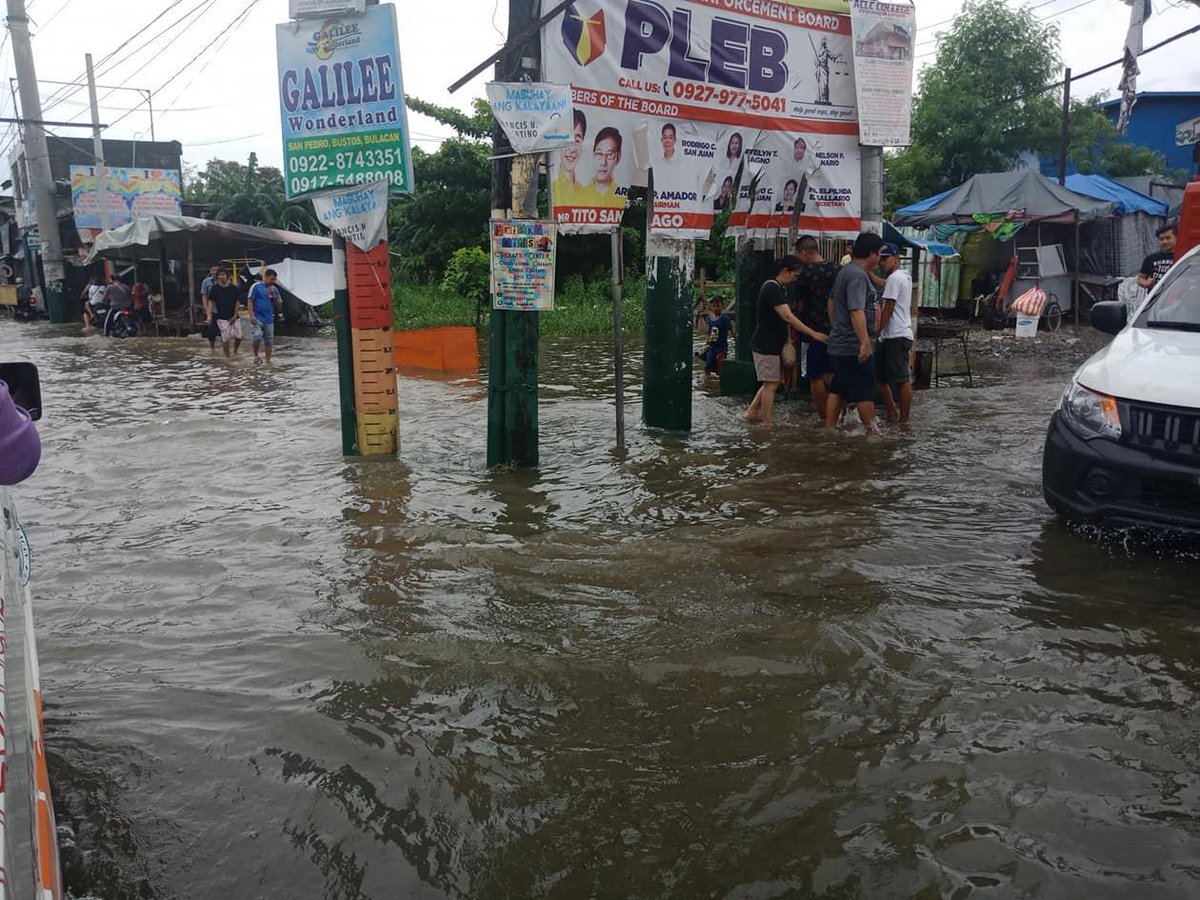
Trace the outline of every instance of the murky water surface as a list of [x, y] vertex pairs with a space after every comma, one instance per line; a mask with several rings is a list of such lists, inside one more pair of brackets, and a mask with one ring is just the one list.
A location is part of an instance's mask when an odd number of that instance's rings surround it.
[[1072, 367], [1032, 362], [994, 363], [982, 386], [920, 393], [912, 433], [873, 442], [824, 434], [794, 405], [773, 433], [745, 428], [740, 401], [697, 394], [690, 438], [640, 432], [639, 351], [630, 355], [630, 453], [612, 454], [612, 382], [603, 342], [549, 341], [543, 349], [542, 468], [535, 474], [485, 472], [485, 387], [402, 378], [402, 459], [346, 461], [339, 452], [334, 346], [327, 338], [285, 340], [274, 369], [211, 358], [199, 341], [119, 341], [0, 323], [0, 359], [34, 359], [45, 377], [44, 465], [17, 494], [33, 545], [50, 748], [63, 817], [75, 818], [95, 895], [116, 898], [755, 898], [1194, 898], [1200, 891], [1200, 564], [1186, 547], [1155, 553], [1086, 540], [1057, 525], [1040, 500], [1039, 463], [1044, 425]]

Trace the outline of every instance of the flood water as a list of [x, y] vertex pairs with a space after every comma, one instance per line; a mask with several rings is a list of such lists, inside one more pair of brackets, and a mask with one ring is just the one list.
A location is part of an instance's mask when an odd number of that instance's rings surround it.
[[988, 362], [982, 384], [919, 393], [911, 434], [827, 436], [793, 403], [771, 433], [740, 421], [744, 401], [697, 394], [690, 437], [640, 430], [640, 347], [629, 352], [629, 455], [614, 455], [611, 363], [603, 342], [548, 341], [543, 345], [540, 471], [487, 473], [485, 386], [402, 378], [402, 453], [399, 460], [345, 460], [340, 454], [334, 345], [328, 338], [284, 339], [273, 369], [211, 357], [201, 341], [117, 341], [0, 322], [0, 360], [33, 359], [44, 376], [43, 466], [15, 495], [34, 549], [35, 597], [55, 797], [87, 857], [82, 887], [102, 898], [341, 900], [419, 898], [1194, 898], [1200, 893], [1200, 563], [1189, 548], [1150, 550], [1080, 537], [1055, 523], [1039, 496], [1043, 428], [1073, 366], [1033, 361]]

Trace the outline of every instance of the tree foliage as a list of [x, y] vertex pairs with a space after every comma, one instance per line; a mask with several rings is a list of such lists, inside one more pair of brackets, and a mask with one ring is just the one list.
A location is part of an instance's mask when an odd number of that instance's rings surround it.
[[390, 238], [400, 255], [399, 270], [403, 276], [412, 280], [430, 283], [441, 280], [447, 265], [456, 250], [463, 247], [475, 246], [481, 249], [487, 246], [487, 223], [490, 211], [491, 167], [489, 147], [479, 142], [462, 138], [445, 140], [436, 152], [429, 153], [417, 148], [413, 151], [415, 193], [392, 205], [389, 217]]
[[1010, 8], [1003, 0], [969, 0], [948, 31], [940, 34], [936, 61], [925, 70], [912, 109], [912, 146], [888, 157], [889, 204], [902, 205], [955, 186], [976, 173], [1009, 170], [1022, 153], [1047, 147], [1057, 134], [1058, 106], [1052, 95], [1039, 90], [1058, 73], [1058, 27], [1029, 15], [1027, 10]]
[[[885, 156], [886, 208], [891, 210], [958, 185], [977, 173], [1012, 170], [1024, 154], [1058, 158], [1061, 138], [1061, 93], [1043, 88], [1061, 77], [1058, 27], [1031, 16], [1026, 8], [1010, 8], [1004, 0], [969, 0], [948, 31], [940, 34], [935, 62], [925, 70], [913, 106], [911, 146]], [[1151, 150], [1121, 141], [1115, 127], [1096, 106], [1101, 98], [1095, 97], [1071, 103], [1068, 161], [1079, 172], [1113, 177], [1165, 173], [1166, 160]]]
[[251, 153], [246, 165], [234, 161], [213, 159], [201, 170], [192, 172], [187, 180], [185, 200], [207, 205], [212, 218], [216, 220], [312, 233], [321, 231], [309, 201], [291, 202], [286, 201], [283, 175], [277, 167], [259, 167], [256, 154]]
[[1165, 157], [1149, 148], [1122, 141], [1116, 126], [1097, 106], [1104, 98], [1099, 94], [1081, 102], [1073, 100], [1070, 115], [1070, 142], [1067, 161], [1079, 172], [1085, 174], [1101, 174], [1110, 177], [1118, 177], [1165, 174], [1168, 166]]

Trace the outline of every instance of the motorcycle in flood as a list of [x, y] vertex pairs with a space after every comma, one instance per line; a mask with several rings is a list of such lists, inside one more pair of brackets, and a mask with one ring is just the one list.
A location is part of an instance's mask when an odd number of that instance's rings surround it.
[[93, 324], [105, 337], [128, 338], [138, 335], [139, 328], [137, 320], [132, 309], [117, 309], [103, 304], [93, 309], [94, 315]]

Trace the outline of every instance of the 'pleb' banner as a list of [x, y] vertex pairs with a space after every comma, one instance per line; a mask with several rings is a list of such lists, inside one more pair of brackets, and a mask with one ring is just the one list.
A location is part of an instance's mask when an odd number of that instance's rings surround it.
[[883, 2], [879, 0], [849, 0], [854, 44], [854, 63], [861, 143], [870, 146], [907, 146], [910, 142], [914, 57], [913, 53], [916, 24], [915, 7], [909, 2]]
[[[610, 231], [619, 227], [631, 185], [645, 185], [652, 169], [654, 190], [651, 232], [678, 239], [707, 237], [717, 213], [732, 206], [731, 233], [767, 234], [787, 229], [795, 218], [801, 231], [851, 236], [859, 230], [860, 188], [858, 128], [849, 22], [845, 0], [808, 0], [805, 6], [766, 0], [576, 0], [543, 31], [543, 61], [547, 78], [574, 86], [573, 144], [552, 157], [552, 214], [562, 233]], [[542, 0], [543, 14], [557, 6], [556, 0]]]
[[491, 82], [486, 85], [489, 104], [494, 116], [508, 138], [515, 153], [526, 154], [557, 150], [570, 146], [573, 139], [571, 126], [573, 115], [573, 108], [570, 85], [541, 83], [509, 83]]
[[371, 250], [387, 238], [387, 210], [389, 186], [388, 181], [380, 180], [368, 185], [325, 192], [311, 197], [315, 212], [321, 224], [365, 252]]

